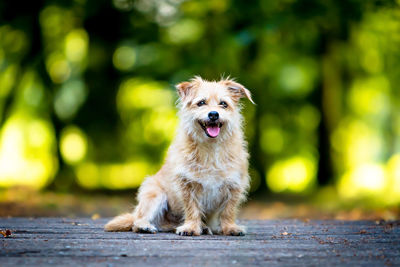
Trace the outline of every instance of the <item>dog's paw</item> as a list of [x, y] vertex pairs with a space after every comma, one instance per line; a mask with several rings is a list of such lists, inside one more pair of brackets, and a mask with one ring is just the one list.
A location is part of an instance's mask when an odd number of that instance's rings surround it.
[[157, 229], [154, 227], [141, 227], [136, 229], [138, 230], [134, 232], [143, 233], [148, 233], [153, 234], [157, 233]]
[[244, 227], [243, 226], [235, 225], [229, 225], [231, 226], [222, 227], [222, 233], [223, 235], [240, 236], [244, 236], [246, 232]]
[[202, 234], [205, 235], [213, 235], [213, 233], [210, 227], [209, 227], [205, 225], [203, 225], [202, 228]]
[[182, 225], [176, 229], [176, 234], [183, 236], [198, 236], [200, 235], [202, 231], [201, 227], [197, 226], [189, 225]]
[[147, 233], [154, 234], [158, 232], [157, 228], [151, 224], [149, 223], [145, 223], [147, 224], [134, 224], [133, 228], [132, 226], [132, 231], [138, 233]]

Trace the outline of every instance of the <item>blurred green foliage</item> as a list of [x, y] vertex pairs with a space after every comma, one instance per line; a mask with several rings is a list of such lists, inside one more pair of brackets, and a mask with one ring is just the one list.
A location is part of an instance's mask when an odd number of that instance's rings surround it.
[[320, 186], [332, 185], [343, 199], [369, 198], [383, 205], [400, 203], [400, 98], [398, 86], [400, 82], [400, 0], [348, 0], [338, 1], [308, 0], [246, 1], [224, 0], [130, 0], [20, 1], [0, 2], [0, 186], [28, 185], [38, 188], [47, 187], [68, 190], [77, 185], [89, 189], [122, 189], [138, 187], [145, 176], [154, 173], [162, 163], [167, 148], [173, 137], [177, 123], [174, 84], [198, 74], [207, 79], [219, 79], [223, 74], [235, 77], [253, 92], [257, 106], [245, 104], [246, 130], [251, 156], [252, 191], [264, 192], [268, 189], [277, 193], [310, 194]]

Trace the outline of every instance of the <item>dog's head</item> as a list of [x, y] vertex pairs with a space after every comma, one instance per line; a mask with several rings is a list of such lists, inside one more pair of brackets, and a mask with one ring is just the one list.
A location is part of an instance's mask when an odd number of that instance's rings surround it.
[[250, 92], [242, 85], [230, 79], [223, 79], [217, 82], [205, 81], [198, 76], [187, 82], [182, 82], [176, 86], [180, 99], [180, 116], [182, 125], [189, 134], [200, 141], [225, 139], [233, 135], [236, 131], [240, 131], [241, 120], [239, 99], [246, 97], [253, 103]]

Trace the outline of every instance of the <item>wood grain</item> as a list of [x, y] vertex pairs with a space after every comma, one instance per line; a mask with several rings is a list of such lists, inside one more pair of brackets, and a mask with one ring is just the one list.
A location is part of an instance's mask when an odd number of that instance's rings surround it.
[[346, 266], [400, 266], [400, 221], [388, 222], [362, 221], [315, 221], [283, 220], [259, 221], [241, 221], [248, 229], [248, 234], [242, 237], [226, 236], [213, 236], [183, 237], [172, 233], [138, 234], [130, 232], [116, 233], [104, 232], [102, 227], [108, 219], [93, 220], [84, 218], [74, 219], [52, 218], [0, 218], [0, 230], [12, 229], [12, 236], [8, 238], [0, 237], [0, 266], [48, 265], [69, 266], [117, 266], [121, 265], [148, 266], [236, 266], [248, 265], [259, 266], [273, 265], [288, 266], [331, 266], [335, 265]]

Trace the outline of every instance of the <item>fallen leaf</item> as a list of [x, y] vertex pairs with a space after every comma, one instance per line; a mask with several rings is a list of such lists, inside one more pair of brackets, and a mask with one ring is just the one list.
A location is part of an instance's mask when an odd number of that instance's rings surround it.
[[11, 230], [7, 229], [5, 230], [0, 230], [0, 234], [4, 236], [3, 237], [7, 238], [11, 236], [12, 234]]
[[91, 218], [92, 220], [96, 220], [100, 218], [100, 215], [98, 213], [94, 213], [96, 214], [93, 214]]

